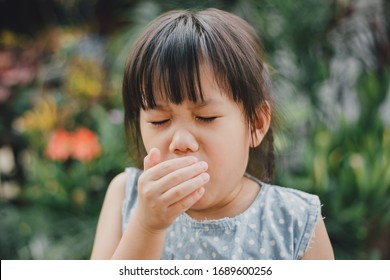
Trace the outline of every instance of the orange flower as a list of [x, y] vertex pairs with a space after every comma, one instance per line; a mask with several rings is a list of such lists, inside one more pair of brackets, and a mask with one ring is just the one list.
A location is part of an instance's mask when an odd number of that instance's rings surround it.
[[78, 160], [83, 162], [87, 162], [93, 159], [99, 155], [101, 151], [101, 148], [96, 134], [90, 130], [86, 128], [78, 128], [74, 133], [72, 137], [71, 153], [74, 158]]
[[69, 132], [63, 129], [56, 129], [52, 134], [49, 139], [45, 152], [46, 155], [49, 159], [63, 161], [67, 160], [70, 155], [71, 135]]

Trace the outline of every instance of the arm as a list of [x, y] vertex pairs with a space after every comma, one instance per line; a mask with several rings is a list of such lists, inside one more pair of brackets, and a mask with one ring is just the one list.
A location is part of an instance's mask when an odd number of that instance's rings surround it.
[[109, 259], [113, 254], [122, 236], [121, 227], [122, 219], [121, 208], [124, 199], [125, 187], [125, 173], [121, 173], [113, 179], [108, 188], [99, 219], [92, 252], [91, 259]]
[[130, 220], [126, 229], [122, 237], [122, 218], [121, 209], [124, 197], [125, 189], [125, 173], [121, 173], [113, 179], [109, 186], [104, 202], [98, 223], [96, 235], [92, 252], [91, 259], [158, 259], [161, 251], [165, 236], [165, 231], [150, 232], [143, 228], [141, 224], [137, 222], [137, 215], [133, 215], [132, 219]]
[[310, 242], [310, 247], [303, 256], [301, 260], [334, 260], [334, 255], [331, 243], [330, 242], [329, 237], [326, 230], [324, 222], [322, 217], [320, 217], [317, 222], [313, 236]]

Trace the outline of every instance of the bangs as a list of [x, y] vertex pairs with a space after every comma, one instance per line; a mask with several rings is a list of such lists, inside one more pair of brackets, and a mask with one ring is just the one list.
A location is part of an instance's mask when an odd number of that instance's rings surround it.
[[246, 22], [234, 15], [209, 9], [205, 11], [196, 12], [184, 11], [175, 11], [164, 14], [151, 23], [135, 45], [125, 68], [123, 84], [123, 95], [126, 117], [129, 121], [137, 122], [140, 109], [153, 109], [156, 105], [156, 99], [163, 99], [175, 104], [181, 104], [185, 99], [195, 103], [204, 100], [201, 84], [200, 73], [203, 67], [209, 68], [213, 74], [216, 83], [233, 101], [243, 104], [248, 121], [255, 119], [259, 106], [265, 99], [264, 75], [260, 46], [256, 33]]
[[203, 101], [203, 96], [200, 78], [201, 65], [204, 60], [204, 46], [202, 46], [201, 34], [199, 25], [193, 17], [183, 17], [178, 17], [176, 21], [170, 22], [162, 26], [145, 46], [138, 62], [139, 68], [133, 80], [134, 85], [139, 85], [134, 90], [135, 106], [145, 109], [156, 107], [156, 99], [161, 98], [175, 104], [181, 104], [185, 99], [195, 103], [199, 101]]

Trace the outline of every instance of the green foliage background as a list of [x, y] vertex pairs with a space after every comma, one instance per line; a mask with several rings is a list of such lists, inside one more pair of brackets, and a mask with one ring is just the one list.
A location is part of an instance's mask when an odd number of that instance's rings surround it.
[[[122, 109], [120, 94], [123, 65], [133, 40], [151, 19], [169, 9], [217, 7], [238, 14], [250, 22], [258, 31], [262, 39], [267, 60], [273, 70], [273, 88], [281, 120], [276, 140], [278, 156], [275, 183], [304, 190], [319, 195], [323, 204], [322, 210], [337, 259], [390, 259], [390, 7], [387, 1], [353, 0], [304, 0], [146, 1], [51, 1], [62, 13], [54, 21], [21, 35], [19, 31], [3, 31], [0, 43], [0, 50], [21, 51], [27, 42], [41, 42], [36, 60], [39, 70], [31, 82], [4, 86], [12, 93], [7, 97], [0, 100], [1, 133], [0, 142], [0, 162], [5, 162], [5, 149], [12, 150], [12, 170], [0, 166], [1, 176], [0, 227], [0, 259], [89, 259], [98, 216], [109, 181], [133, 161], [126, 153], [121, 117]], [[44, 152], [49, 132], [60, 126], [72, 130], [79, 126], [88, 127], [97, 134], [103, 152], [90, 162], [84, 163], [74, 159], [61, 162], [48, 159]], [[74, 88], [70, 76], [75, 58], [93, 62], [93, 66], [102, 70], [103, 78], [86, 76], [90, 80], [100, 82], [101, 90], [93, 97]], [[50, 100], [57, 111], [50, 111], [49, 116], [59, 115], [51, 125], [29, 128], [28, 121], [34, 116], [36, 121], [45, 116], [37, 107], [38, 100]], [[55, 48], [47, 42], [51, 35], [62, 38]], [[19, 39], [9, 40], [9, 33]]]

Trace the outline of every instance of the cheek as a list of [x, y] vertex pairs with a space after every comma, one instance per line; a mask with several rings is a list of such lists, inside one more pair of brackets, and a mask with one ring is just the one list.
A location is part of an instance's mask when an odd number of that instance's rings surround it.
[[145, 146], [149, 145], [148, 144], [147, 141], [149, 139], [148, 135], [148, 131], [146, 130], [145, 125], [144, 126], [141, 122], [140, 126], [140, 130], [141, 138], [144, 144], [145, 148], [149, 148]]
[[169, 141], [166, 133], [161, 131], [157, 133], [153, 130], [148, 128], [146, 123], [146, 125], [140, 127], [141, 132], [141, 136], [144, 147], [147, 153], [153, 148], [157, 148], [159, 149], [161, 153], [162, 159], [167, 159], [168, 157]]
[[159, 142], [157, 137], [148, 131], [147, 130], [142, 132], [141, 131], [141, 135], [143, 143], [147, 151], [154, 147], [157, 148], [161, 148], [157, 145], [155, 144], [160, 143], [161, 143], [161, 141]]
[[155, 147], [155, 141], [156, 137], [155, 137], [150, 129], [148, 129], [147, 124], [142, 124], [141, 122], [140, 129], [142, 141], [146, 150], [147, 151], [148, 151], [152, 148]]
[[225, 135], [219, 139], [219, 143], [216, 145], [216, 149], [219, 149], [219, 153], [218, 157], [221, 162], [219, 164], [231, 164], [241, 166], [245, 165], [246, 166], [249, 154], [250, 144], [250, 139], [249, 130], [242, 126], [237, 125], [234, 129], [230, 129], [228, 134]]

